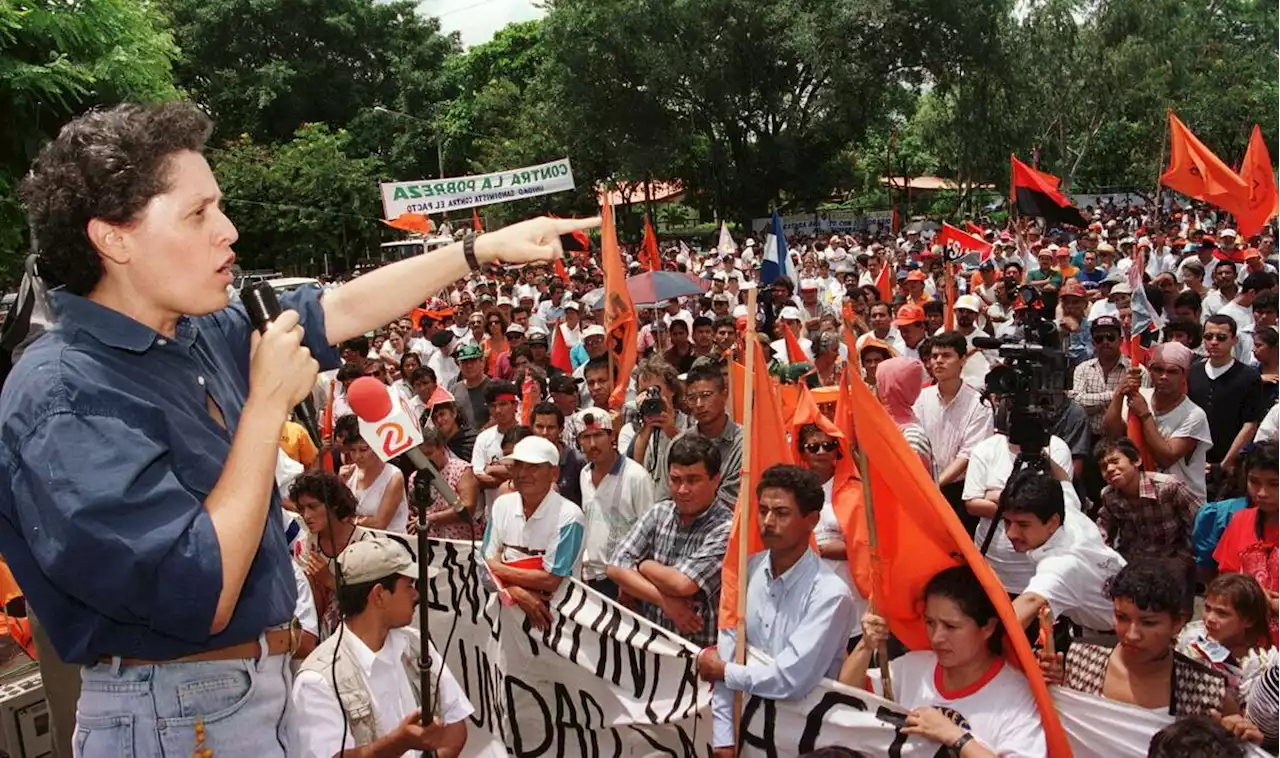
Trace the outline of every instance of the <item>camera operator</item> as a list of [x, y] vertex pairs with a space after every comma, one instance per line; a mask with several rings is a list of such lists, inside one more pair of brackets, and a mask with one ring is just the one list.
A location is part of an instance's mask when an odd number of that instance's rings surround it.
[[626, 423], [618, 435], [618, 450], [643, 465], [655, 483], [661, 478], [658, 469], [658, 462], [676, 436], [688, 426], [688, 418], [682, 410], [682, 388], [675, 368], [660, 358], [654, 357], [640, 362], [636, 371], [636, 400], [625, 409]]

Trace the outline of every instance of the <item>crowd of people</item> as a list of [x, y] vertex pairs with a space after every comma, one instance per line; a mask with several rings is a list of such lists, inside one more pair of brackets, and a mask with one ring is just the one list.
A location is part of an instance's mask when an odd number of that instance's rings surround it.
[[[964, 259], [913, 231], [788, 239], [790, 275], [761, 283], [762, 244], [747, 238], [739, 251], [670, 246], [662, 265], [701, 282], [703, 293], [638, 306], [637, 363], [622, 407], [610, 406], [616, 345], [599, 310], [603, 272], [591, 255], [573, 255], [562, 273], [538, 266], [496, 269], [459, 280], [410, 316], [341, 344], [342, 367], [320, 379], [313, 396], [331, 420], [328, 448], [316, 449], [287, 427], [282, 448], [308, 469], [292, 487], [310, 534], [301, 565], [322, 618], [321, 639], [335, 627], [329, 559], [376, 528], [412, 533], [421, 508], [434, 537], [477, 540], [491, 576], [539, 629], [552, 623], [548, 597], [571, 576], [702, 647], [699, 671], [716, 684], [714, 748], [729, 754], [732, 692], [784, 699], [802, 696], [825, 675], [855, 686], [879, 686], [870, 656], [890, 635], [853, 582], [831, 498], [836, 462], [850, 453], [844, 442], [813, 423], [797, 430], [798, 465], [768, 469], [755, 487], [766, 553], [751, 562], [747, 639], [773, 657], [768, 666], [734, 664], [734, 632], [716, 627], [721, 570], [739, 490], [743, 437], [726, 382], [729, 360], [741, 360], [749, 318], [780, 381], [834, 386], [851, 357], [841, 330], [853, 330], [858, 367], [1009, 593], [1019, 620], [1033, 637], [1048, 610], [1059, 652], [1042, 656], [1044, 675], [1065, 687], [1194, 720], [1201, 732], [1222, 732], [1276, 749], [1277, 535], [1277, 282], [1272, 235], [1244, 241], [1211, 211], [1107, 207], [1092, 210], [1090, 228], [1043, 233], [1027, 221], [982, 227], [993, 252]], [[936, 575], [922, 598], [932, 647], [890, 660], [899, 701], [912, 709], [907, 730], [971, 755], [1042, 755], [1043, 734], [1023, 676], [1003, 664], [1000, 621], [969, 569], [961, 567]], [[1040, 466], [1023, 467], [1010, 436], [1010, 400], [985, 386], [990, 370], [1006, 362], [999, 348], [974, 346], [977, 337], [1048, 342], [1062, 348], [1061, 392]], [[434, 491], [414, 487], [414, 473], [372, 455], [344, 398], [351, 382], [367, 375], [387, 383], [422, 420], [426, 449], [471, 514], [466, 522]], [[321, 478], [332, 497], [328, 522], [310, 511]], [[630, 274], [644, 271], [635, 250], [625, 256]], [[748, 312], [747, 292], [758, 288], [756, 313]]]
[[[1090, 208], [1087, 229], [1046, 230], [1026, 221], [972, 220], [991, 250], [959, 260], [914, 227], [788, 240], [786, 252], [753, 239], [668, 247], [656, 264], [689, 275], [695, 295], [639, 305], [634, 346], [601, 321], [599, 256], [562, 253], [562, 240], [600, 221], [532, 218], [322, 288], [306, 287], [282, 296], [283, 313], [256, 325], [230, 295], [237, 234], [203, 152], [213, 124], [195, 105], [178, 101], [100, 109], [77, 118], [43, 149], [20, 188], [47, 297], [43, 311], [24, 298], [13, 323], [46, 329], [42, 335], [5, 333], [3, 358], [15, 358], [0, 394], [0, 549], [54, 654], [39, 654], [52, 707], [59, 660], [78, 668], [73, 753], [89, 758], [127, 754], [397, 756], [415, 750], [456, 757], [465, 746], [472, 705], [434, 647], [413, 628], [420, 570], [406, 537], [415, 532], [473, 543], [478, 575], [541, 631], [556, 621], [549, 600], [567, 579], [579, 581], [699, 647], [697, 673], [713, 686], [711, 746], [718, 757], [734, 754], [733, 694], [783, 700], [803, 697], [824, 678], [893, 695], [908, 711], [902, 730], [968, 758], [1045, 755], [1047, 738], [1027, 678], [1002, 656], [1007, 640], [1035, 639], [1047, 681], [1174, 719], [1151, 739], [1151, 756], [1240, 755], [1246, 742], [1277, 750], [1277, 396], [1275, 228], [1244, 240], [1212, 209]], [[832, 386], [855, 369], [901, 432], [910, 476], [934, 481], [1007, 593], [1020, 629], [1005, 627], [972, 565], [956, 565], [931, 576], [919, 598], [928, 645], [907, 652], [861, 591], [833, 499], [850, 473], [852, 434], [815, 413], [791, 433], [797, 461], [768, 467], [742, 492], [743, 431], [726, 378], [755, 332], [779, 382]], [[413, 466], [371, 448], [350, 408], [354, 383], [373, 378], [421, 420], [423, 453], [460, 502], [457, 508]], [[735, 509], [753, 502], [763, 550], [751, 556], [746, 579], [746, 642], [768, 656], [739, 664], [737, 628], [722, 628], [717, 613]], [[1009, 356], [983, 336], [1059, 344], [1066, 355], [1037, 374], [1040, 429], [1025, 437], [1009, 385], [990, 381]], [[308, 396], [320, 411], [319, 440], [287, 416]], [[633, 352], [639, 357], [631, 376], [613, 375]], [[627, 251], [625, 269], [640, 274], [639, 250]]]

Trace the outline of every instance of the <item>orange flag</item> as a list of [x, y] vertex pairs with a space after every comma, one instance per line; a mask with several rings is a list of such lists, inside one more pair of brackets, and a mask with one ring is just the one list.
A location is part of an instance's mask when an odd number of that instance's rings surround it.
[[644, 228], [642, 246], [640, 253], [640, 262], [651, 271], [661, 270], [661, 261], [656, 234], [647, 214], [644, 218]]
[[427, 216], [415, 213], [403, 213], [395, 218], [382, 220], [385, 225], [398, 230], [426, 235], [432, 231], [432, 223]]
[[564, 265], [563, 259], [560, 257], [556, 257], [553, 262], [554, 272], [567, 287], [570, 283], [570, 277]]
[[476, 235], [484, 232], [477, 209], [473, 208], [472, 215], [473, 231]]
[[975, 224], [969, 221], [965, 221], [965, 229], [971, 234], [981, 238], [985, 237], [986, 230], [982, 227]]
[[808, 363], [809, 359], [794, 333], [791, 330], [789, 326], [783, 323], [782, 326], [786, 349], [788, 363]]
[[521, 409], [521, 424], [525, 426], [531, 426], [534, 407], [540, 402], [541, 396], [538, 384], [534, 379], [531, 372], [526, 371], [522, 386]]
[[626, 285], [626, 275], [623, 267], [617, 239], [612, 206], [606, 202], [602, 208], [601, 245], [601, 261], [605, 279], [604, 316], [605, 333], [610, 337], [609, 349], [615, 352], [616, 384], [610, 395], [610, 405], [612, 409], [621, 409], [625, 400], [627, 389], [637, 358], [637, 338], [638, 322], [634, 305]]
[[[744, 451], [744, 457], [749, 455], [751, 482], [756, 482], [763, 471], [775, 464], [794, 464], [794, 457], [785, 435], [787, 425], [768, 373], [767, 362], [760, 346], [758, 342], [747, 347], [756, 350], [754, 370], [753, 414], [750, 432], [750, 451]], [[745, 535], [748, 542], [748, 552], [752, 554], [765, 549], [759, 533], [755, 492], [742, 489], [739, 494], [734, 516], [732, 532], [726, 549], [722, 572], [719, 618], [720, 629], [734, 629], [737, 623], [738, 551], [741, 519], [746, 518]]]
[[893, 300], [893, 294], [892, 267], [888, 261], [885, 261], [881, 267], [880, 271], [876, 279], [876, 287], [880, 294], [881, 301], [892, 304]]
[[[1128, 438], [1132, 441], [1139, 451], [1144, 470], [1149, 471], [1157, 471], [1155, 458], [1146, 442], [1142, 429], [1142, 422], [1130, 407], [1126, 421], [1126, 429]], [[1144, 356], [1146, 352], [1141, 344], [1140, 335], [1135, 334], [1130, 337], [1129, 354], [1131, 365], [1138, 365], [1145, 364]]]
[[554, 335], [550, 355], [550, 362], [552, 366], [559, 369], [567, 374], [571, 374], [573, 370], [570, 350], [565, 339], [562, 325], [557, 323], [554, 328]]
[[1202, 143], [1170, 109], [1168, 116], [1171, 131], [1170, 142], [1170, 166], [1160, 178], [1162, 184], [1184, 195], [1216, 205], [1234, 214], [1237, 208], [1248, 209], [1249, 189], [1244, 180]]
[[929, 643], [920, 602], [925, 584], [940, 570], [967, 563], [995, 607], [1005, 630], [1004, 647], [1014, 664], [1025, 674], [1041, 715], [1049, 758], [1067, 758], [1073, 754], [1033, 652], [1019, 624], [1006, 591], [895, 424], [869, 389], [861, 381], [846, 381], [851, 399], [847, 404], [861, 449], [866, 456], [872, 491], [874, 496], [880, 584], [872, 587], [871, 601], [897, 638], [912, 650], [928, 649]]
[[1249, 199], [1246, 207], [1235, 211], [1241, 237], [1247, 239], [1258, 233], [1262, 228], [1277, 212], [1277, 203], [1280, 198], [1270, 157], [1259, 127], [1255, 125], [1245, 154], [1241, 172], [1241, 177], [1248, 187]]

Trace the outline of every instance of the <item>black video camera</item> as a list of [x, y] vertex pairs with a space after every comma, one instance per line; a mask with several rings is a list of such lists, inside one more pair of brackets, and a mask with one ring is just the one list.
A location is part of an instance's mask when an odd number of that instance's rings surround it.
[[659, 387], [655, 385], [649, 387], [643, 391], [643, 395], [638, 405], [638, 409], [642, 418], [648, 418], [662, 415], [666, 409], [666, 404]]

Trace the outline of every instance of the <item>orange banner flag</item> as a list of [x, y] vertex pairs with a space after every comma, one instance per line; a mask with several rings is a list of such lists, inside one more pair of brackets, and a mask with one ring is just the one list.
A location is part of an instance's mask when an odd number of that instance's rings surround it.
[[521, 409], [521, 424], [525, 426], [531, 426], [534, 407], [541, 401], [541, 395], [537, 381], [533, 377], [531, 372], [526, 371], [522, 384]]
[[1004, 588], [953, 511], [883, 407], [862, 381], [847, 381], [851, 400], [847, 404], [856, 431], [858, 444], [866, 457], [871, 489], [874, 496], [880, 584], [872, 588], [871, 603], [887, 621], [893, 634], [912, 650], [928, 649], [930, 641], [923, 618], [922, 595], [925, 584], [939, 571], [961, 564], [969, 565], [995, 608], [1006, 631], [1004, 642], [1006, 653], [1025, 675], [1042, 718], [1049, 757], [1068, 758], [1072, 752], [1037, 661]]
[[1245, 154], [1241, 171], [1241, 177], [1248, 187], [1249, 197], [1247, 205], [1235, 212], [1241, 237], [1247, 239], [1257, 234], [1269, 220], [1277, 214], [1277, 204], [1280, 199], [1280, 194], [1277, 190], [1276, 178], [1268, 151], [1259, 126], [1255, 125]]
[[[753, 415], [750, 432], [750, 451], [744, 451], [744, 457], [749, 455], [751, 483], [757, 482], [763, 471], [775, 464], [794, 464], [793, 451], [786, 438], [787, 420], [782, 411], [768, 373], [767, 362], [760, 345], [756, 343], [746, 347], [757, 351], [754, 363]], [[759, 534], [755, 491], [740, 490], [734, 516], [733, 526], [723, 562], [720, 599], [719, 624], [721, 629], [734, 629], [738, 620], [737, 608], [739, 535], [743, 533], [740, 521], [745, 518], [745, 535], [748, 542], [748, 552], [753, 554], [765, 548]]]
[[885, 261], [882, 265], [875, 282], [881, 301], [892, 304], [893, 300], [893, 276], [892, 267], [889, 261]]
[[473, 233], [478, 234], [483, 233], [483, 229], [480, 217], [477, 209], [473, 208], [472, 215]]
[[1184, 195], [1216, 205], [1235, 214], [1237, 208], [1248, 208], [1249, 190], [1244, 180], [1202, 143], [1173, 112], [1169, 110], [1170, 138], [1170, 166], [1160, 178], [1162, 184]]
[[[1139, 451], [1144, 470], [1149, 471], [1154, 471], [1158, 470], [1154, 456], [1146, 442], [1142, 429], [1142, 420], [1129, 408], [1126, 421], [1126, 431], [1128, 438], [1132, 441]], [[1136, 334], [1130, 337], [1129, 348], [1129, 356], [1132, 366], [1144, 364], [1145, 350], [1141, 344], [1140, 335]]]
[[783, 323], [781, 324], [783, 331], [788, 363], [808, 363], [809, 359], [798, 339], [787, 324]]
[[655, 231], [647, 215], [644, 218], [644, 228], [642, 246], [640, 253], [640, 262], [651, 271], [661, 270], [661, 260]]
[[610, 409], [620, 410], [625, 400], [627, 389], [637, 358], [637, 339], [638, 321], [634, 305], [626, 285], [626, 277], [618, 244], [612, 206], [606, 202], [602, 207], [601, 244], [601, 262], [605, 277], [604, 316], [604, 328], [610, 340], [609, 349], [614, 353], [615, 385], [610, 395]]
[[415, 213], [403, 213], [395, 218], [381, 220], [386, 226], [402, 231], [427, 235], [432, 231], [432, 223], [427, 216]]

